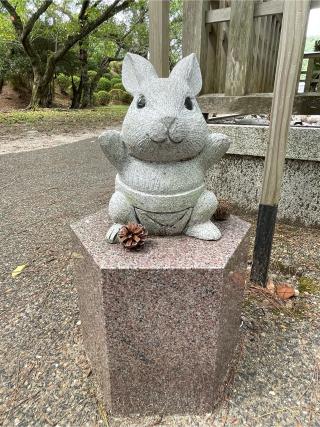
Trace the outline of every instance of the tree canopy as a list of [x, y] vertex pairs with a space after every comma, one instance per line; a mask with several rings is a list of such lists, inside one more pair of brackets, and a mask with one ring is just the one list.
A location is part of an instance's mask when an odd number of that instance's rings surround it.
[[[51, 106], [54, 101], [53, 97], [58, 84], [63, 94], [69, 94], [72, 99], [71, 104], [74, 108], [90, 106], [94, 100], [100, 79], [104, 78], [111, 82], [112, 77], [119, 77], [122, 65], [115, 65], [124, 58], [125, 52], [130, 51], [148, 57], [148, 27], [147, 0], [0, 0], [0, 82], [9, 81], [17, 89], [31, 92], [30, 107]], [[181, 54], [181, 31], [182, 23], [181, 0], [174, 0], [170, 2], [171, 14], [171, 55], [170, 61], [173, 65]], [[112, 84], [110, 89], [123, 90], [123, 88], [114, 88]], [[124, 93], [123, 98], [129, 97]]]

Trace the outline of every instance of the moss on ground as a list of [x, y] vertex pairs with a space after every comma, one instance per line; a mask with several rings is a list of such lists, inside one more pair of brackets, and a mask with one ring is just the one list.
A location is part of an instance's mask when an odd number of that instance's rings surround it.
[[306, 292], [310, 294], [315, 294], [320, 292], [320, 287], [319, 283], [315, 280], [306, 276], [301, 276], [298, 281], [298, 289], [300, 293], [304, 293]]

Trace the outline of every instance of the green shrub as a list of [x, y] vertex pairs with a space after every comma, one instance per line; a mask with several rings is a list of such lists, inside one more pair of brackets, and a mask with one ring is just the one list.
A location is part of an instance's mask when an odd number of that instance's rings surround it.
[[121, 99], [124, 104], [129, 104], [131, 103], [133, 98], [130, 94], [125, 91], [124, 92], [122, 96], [122, 99]]
[[121, 72], [122, 66], [122, 62], [118, 61], [112, 61], [109, 66], [111, 71], [114, 75], [115, 73], [120, 74]]
[[78, 87], [80, 83], [80, 77], [76, 75], [74, 76], [73, 77], [73, 81], [76, 87], [78, 88]]
[[94, 102], [98, 104], [99, 105], [106, 105], [108, 104], [110, 100], [110, 96], [108, 92], [104, 90], [97, 91], [99, 92], [94, 93]]
[[108, 79], [109, 80], [111, 80], [113, 76], [112, 75], [111, 73], [106, 73], [102, 76]]
[[124, 91], [120, 89], [113, 89], [109, 92], [110, 98], [110, 100], [114, 103], [121, 103], [130, 104], [132, 100], [132, 99], [131, 95]]
[[66, 75], [63, 73], [59, 73], [56, 78], [61, 91], [63, 92], [67, 92], [68, 89], [71, 84], [71, 77]]
[[114, 87], [114, 85], [117, 84], [121, 83], [121, 78], [119, 77], [115, 77], [111, 79], [111, 85], [113, 89]]
[[88, 75], [90, 83], [91, 82], [93, 81], [97, 74], [98, 73], [94, 70], [88, 70]]
[[123, 97], [124, 92], [120, 89], [113, 89], [109, 91], [110, 99], [113, 102], [121, 102]]
[[97, 85], [97, 90], [100, 91], [106, 91], [108, 92], [111, 88], [111, 82], [105, 77], [101, 77]]
[[125, 89], [122, 83], [117, 83], [113, 85], [113, 89], [120, 89], [124, 91], [125, 91]]
[[29, 75], [18, 71], [18, 70], [14, 71], [11, 71], [10, 76], [9, 74], [8, 80], [11, 84], [14, 90], [15, 90], [22, 93], [26, 92], [30, 92], [32, 89], [32, 76]]

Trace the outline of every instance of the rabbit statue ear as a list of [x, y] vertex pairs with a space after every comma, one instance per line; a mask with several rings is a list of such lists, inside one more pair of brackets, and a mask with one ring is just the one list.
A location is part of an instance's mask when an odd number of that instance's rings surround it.
[[158, 78], [157, 74], [154, 68], [150, 62], [144, 58], [140, 56], [135, 54], [127, 53], [123, 61], [122, 70], [122, 81], [123, 85], [128, 92], [133, 95], [139, 91], [142, 81], [152, 78]]
[[186, 81], [191, 91], [194, 96], [198, 94], [201, 90], [202, 86], [202, 79], [200, 67], [196, 55], [192, 53], [178, 62], [173, 69], [170, 75], [170, 79], [182, 80]]

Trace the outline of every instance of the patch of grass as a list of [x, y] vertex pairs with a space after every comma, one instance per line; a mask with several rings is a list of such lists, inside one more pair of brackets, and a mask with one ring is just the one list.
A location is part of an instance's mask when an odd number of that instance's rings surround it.
[[6, 112], [0, 113], [0, 123], [2, 126], [19, 125], [31, 125], [35, 128], [39, 128], [41, 129], [47, 125], [50, 127], [55, 124], [57, 125], [70, 126], [70, 129], [74, 129], [75, 125], [83, 127], [102, 127], [112, 122], [119, 121], [123, 119], [128, 108], [128, 105], [113, 105], [111, 106], [100, 107], [89, 109], [78, 110], [62, 109], [46, 109], [18, 111]]
[[318, 283], [315, 280], [305, 276], [301, 276], [298, 281], [298, 289], [300, 293], [302, 293], [306, 292], [310, 294], [315, 294], [319, 292], [320, 292], [320, 287]]

